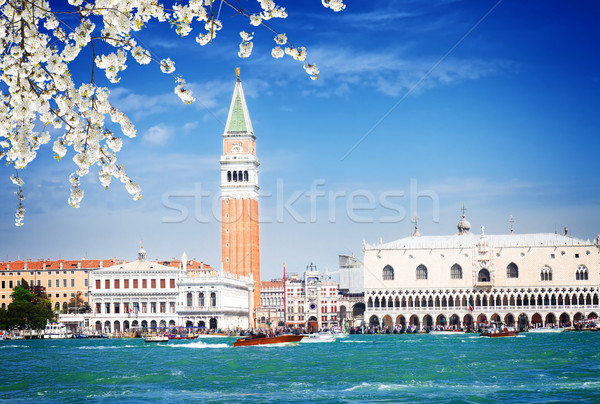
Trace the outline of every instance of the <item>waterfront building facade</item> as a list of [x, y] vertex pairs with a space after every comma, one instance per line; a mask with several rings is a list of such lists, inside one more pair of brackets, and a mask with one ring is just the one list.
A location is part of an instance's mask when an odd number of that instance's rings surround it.
[[89, 322], [98, 332], [127, 332], [132, 329], [142, 328], [173, 327], [178, 325], [177, 304], [179, 294], [177, 286], [179, 269], [146, 260], [146, 252], [142, 247], [138, 254], [138, 260], [100, 269], [92, 273], [91, 291], [93, 315]]
[[201, 328], [218, 329], [247, 329], [252, 325], [250, 308], [252, 304], [254, 283], [250, 277], [241, 277], [208, 267], [189, 267], [187, 259], [184, 254], [180, 277], [178, 282], [179, 294], [177, 313], [179, 318], [178, 323], [183, 326], [197, 326]]
[[388, 243], [364, 244], [365, 320], [372, 326], [388, 328], [412, 326], [422, 327], [472, 327], [490, 321], [500, 321], [522, 327], [551, 324], [566, 324], [589, 317], [596, 317], [599, 311], [600, 277], [600, 259], [599, 238], [592, 242], [583, 240], [564, 234], [516, 234], [486, 235], [483, 225], [479, 235], [470, 233], [470, 225], [463, 212], [463, 216], [458, 225], [458, 233], [450, 236], [420, 236], [417, 230], [412, 236]]
[[364, 264], [353, 256], [339, 255], [339, 286], [338, 307], [339, 305], [338, 317], [340, 325], [347, 329], [364, 325], [364, 314], [365, 310], [364, 297]]
[[254, 288], [251, 312], [260, 305], [260, 262], [259, 251], [258, 174], [259, 161], [256, 156], [255, 144], [256, 138], [254, 134], [238, 70], [236, 70], [237, 77], [223, 138], [223, 154], [220, 160], [221, 170], [221, 181], [222, 241], [221, 246], [223, 271], [239, 277], [254, 279]]
[[364, 264], [352, 255], [351, 256], [343, 255], [339, 255], [339, 288], [341, 293], [355, 295], [364, 294]]
[[286, 298], [286, 324], [289, 326], [306, 327], [313, 330], [324, 328], [330, 328], [339, 326], [338, 317], [338, 284], [328, 279], [329, 277], [319, 272], [312, 262], [307, 268], [302, 279], [296, 275], [290, 275], [286, 280], [284, 285]]
[[261, 284], [260, 294], [261, 298], [260, 307], [256, 309], [256, 319], [257, 327], [265, 328], [268, 322], [272, 326], [284, 326], [284, 296], [283, 279], [274, 279], [270, 281], [262, 281]]
[[240, 278], [230, 274], [225, 274], [203, 263], [188, 259], [184, 252], [181, 262], [177, 260], [157, 262], [146, 261], [146, 251], [142, 248], [138, 254], [138, 260], [132, 262], [119, 264], [93, 272], [91, 286], [93, 315], [89, 322], [99, 331], [120, 333], [136, 329], [152, 329], [168, 327], [197, 327], [201, 329], [231, 329], [248, 328], [250, 315], [249, 307], [251, 302], [253, 282], [250, 278]]
[[12, 289], [21, 284], [22, 278], [31, 286], [39, 286], [44, 287], [55, 311], [66, 313], [69, 309], [69, 302], [79, 293], [82, 300], [80, 303], [90, 303], [89, 288], [92, 272], [98, 269], [115, 264], [117, 259], [91, 260], [83, 258], [79, 260], [52, 260], [48, 259], [0, 262], [0, 307], [5, 308], [12, 302]]

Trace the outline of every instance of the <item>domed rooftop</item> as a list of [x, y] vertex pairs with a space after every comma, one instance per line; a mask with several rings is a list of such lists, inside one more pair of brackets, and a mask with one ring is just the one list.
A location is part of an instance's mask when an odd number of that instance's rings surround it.
[[465, 217], [465, 213], [466, 209], [463, 203], [462, 212], [462, 217], [460, 221], [458, 222], [457, 227], [459, 234], [468, 234], [470, 231], [471, 226], [470, 222], [467, 221]]

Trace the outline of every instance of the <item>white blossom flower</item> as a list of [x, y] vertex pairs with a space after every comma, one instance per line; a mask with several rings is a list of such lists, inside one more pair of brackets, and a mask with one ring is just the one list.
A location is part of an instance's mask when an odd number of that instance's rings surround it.
[[323, 7], [330, 8], [335, 12], [338, 12], [343, 10], [346, 7], [342, 0], [322, 0]]
[[289, 47], [285, 49], [285, 53], [289, 55], [296, 60], [300, 61], [304, 61], [306, 58], [306, 49], [305, 47], [297, 48], [291, 47]]
[[133, 200], [137, 200], [141, 199], [141, 189], [139, 185], [135, 182], [130, 181], [125, 184], [127, 190], [130, 195], [133, 195]]
[[242, 39], [242, 43], [239, 45], [240, 49], [241, 50], [237, 53], [239, 57], [244, 58], [249, 57], [252, 51], [253, 47], [253, 43], [249, 41], [254, 37], [252, 35], [244, 31], [243, 30], [240, 34], [240, 35]]
[[178, 96], [184, 103], [189, 104], [193, 103], [196, 99], [193, 96], [192, 92], [188, 89], [185, 88], [185, 82], [182, 78], [178, 78], [178, 84], [175, 89], [175, 92]]
[[164, 73], [172, 73], [175, 69], [174, 62], [168, 58], [166, 59], [161, 60], [160, 65], [161, 71]]
[[139, 46], [137, 46], [132, 49], [131, 53], [135, 60], [140, 64], [146, 64], [150, 63], [151, 59], [150, 53], [146, 50]]
[[319, 69], [315, 66], [317, 65], [306, 64], [303, 66], [306, 72], [310, 75], [312, 80], [318, 80]]
[[274, 40], [279, 45], [285, 45], [287, 42], [287, 37], [285, 33], [283, 33], [277, 35]]
[[258, 26], [262, 24], [262, 19], [260, 14], [252, 14], [254, 15], [250, 15], [250, 24], [254, 26]]
[[14, 175], [10, 177], [10, 178], [14, 185], [21, 186], [25, 183], [24, 182], [21, 178]]
[[282, 57], [284, 56], [284, 52], [278, 45], [277, 47], [273, 48], [271, 54], [273, 57], [277, 59]]
[[63, 158], [67, 151], [67, 149], [66, 148], [60, 139], [59, 139], [55, 141], [53, 145], [53, 150], [59, 158]]

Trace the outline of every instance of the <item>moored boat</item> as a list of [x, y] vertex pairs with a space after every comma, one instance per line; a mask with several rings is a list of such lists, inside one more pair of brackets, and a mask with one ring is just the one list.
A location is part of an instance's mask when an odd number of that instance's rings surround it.
[[59, 322], [60, 323], [51, 323], [47, 324], [44, 330], [43, 335], [43, 339], [59, 339], [72, 338], [73, 336], [72, 332], [69, 330], [67, 328], [64, 324]]
[[233, 346], [237, 347], [238, 346], [264, 345], [269, 344], [292, 343], [298, 342], [302, 340], [304, 336], [300, 335], [288, 334], [276, 336], [269, 336], [262, 334], [254, 335], [241, 338], [234, 342]]
[[311, 343], [330, 342], [334, 342], [335, 338], [333, 334], [327, 333], [314, 333], [312, 334], [305, 334], [303, 339], [299, 342], [304, 343]]
[[168, 339], [180, 340], [184, 340], [197, 339], [199, 335], [195, 334], [170, 334], [168, 337]]
[[492, 323], [490, 326], [485, 328], [480, 334], [480, 336], [489, 337], [513, 337], [518, 335], [518, 330], [514, 327], [506, 325], [502, 323]]
[[535, 328], [531, 328], [528, 332], [533, 333], [557, 333], [565, 331], [565, 328], [553, 327], [539, 327]]
[[164, 335], [149, 335], [151, 336], [146, 336], [144, 339], [146, 343], [153, 342], [167, 342], [169, 341], [169, 337]]
[[464, 330], [431, 330], [429, 333], [433, 335], [457, 335], [457, 336], [466, 334]]

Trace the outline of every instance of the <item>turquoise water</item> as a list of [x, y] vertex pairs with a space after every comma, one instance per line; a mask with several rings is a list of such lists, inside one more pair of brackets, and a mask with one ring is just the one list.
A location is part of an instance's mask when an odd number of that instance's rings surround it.
[[568, 332], [557, 334], [522, 334], [515, 338], [486, 338], [473, 335], [452, 336], [418, 335], [354, 335], [329, 343], [300, 344], [295, 346], [232, 347], [233, 338], [214, 338], [191, 341], [174, 341], [164, 344], [148, 344], [139, 339], [83, 340], [36, 340], [0, 341], [0, 400], [15, 402], [146, 402], [150, 401], [163, 402], [396, 402], [400, 401], [483, 402], [600, 402], [600, 332]]

